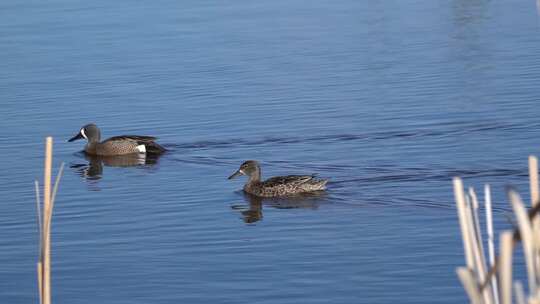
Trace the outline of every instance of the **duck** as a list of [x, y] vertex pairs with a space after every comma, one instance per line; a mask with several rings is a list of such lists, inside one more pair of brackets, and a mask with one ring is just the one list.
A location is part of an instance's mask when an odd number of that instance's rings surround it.
[[261, 179], [261, 169], [259, 163], [254, 160], [249, 160], [242, 163], [238, 170], [228, 177], [229, 180], [241, 175], [245, 175], [248, 176], [248, 180], [242, 189], [247, 193], [261, 197], [279, 197], [288, 196], [318, 191], [322, 191], [326, 189], [327, 179], [317, 179], [315, 175], [290, 175], [273, 177], [263, 181]]
[[101, 136], [100, 130], [93, 122], [82, 127], [78, 133], [67, 141], [72, 142], [79, 139], [86, 139], [87, 143], [84, 149], [85, 152], [90, 155], [105, 156], [114, 156], [141, 153], [157, 155], [164, 153], [166, 149], [154, 141], [158, 138], [150, 136], [124, 135], [112, 137], [100, 142]]

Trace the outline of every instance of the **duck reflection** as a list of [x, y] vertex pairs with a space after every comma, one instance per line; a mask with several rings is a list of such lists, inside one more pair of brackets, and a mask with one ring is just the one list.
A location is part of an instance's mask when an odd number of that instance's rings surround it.
[[292, 197], [285, 197], [265, 198], [257, 196], [244, 192], [242, 192], [246, 203], [245, 205], [241, 204], [237, 204], [230, 206], [234, 210], [239, 210], [243, 221], [248, 224], [255, 223], [263, 219], [263, 206], [281, 209], [294, 209], [299, 208], [316, 210], [323, 203], [327, 193], [320, 191], [322, 192], [315, 192], [307, 194], [291, 196]]
[[158, 163], [160, 155], [133, 154], [116, 156], [102, 156], [90, 155], [83, 152], [79, 153], [89, 162], [85, 163], [75, 163], [69, 166], [73, 169], [82, 177], [87, 180], [98, 180], [102, 178], [103, 174], [103, 166], [114, 167], [125, 167], [148, 166], [152, 166]]

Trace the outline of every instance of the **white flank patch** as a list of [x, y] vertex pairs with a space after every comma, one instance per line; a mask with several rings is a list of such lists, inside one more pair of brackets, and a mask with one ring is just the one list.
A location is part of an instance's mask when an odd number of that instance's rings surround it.
[[146, 148], [144, 144], [142, 145], [137, 146], [137, 150], [138, 149], [140, 153], [146, 153]]
[[83, 137], [83, 138], [88, 139], [85, 133], [85, 132], [83, 127], [80, 132]]

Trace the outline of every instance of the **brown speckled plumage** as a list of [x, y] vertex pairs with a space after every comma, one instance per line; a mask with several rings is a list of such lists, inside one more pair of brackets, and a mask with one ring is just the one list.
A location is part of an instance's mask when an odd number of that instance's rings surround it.
[[83, 138], [88, 140], [84, 150], [87, 153], [93, 155], [105, 156], [124, 155], [136, 153], [161, 154], [166, 151], [164, 148], [155, 142], [156, 138], [149, 136], [125, 135], [112, 137], [101, 142], [100, 141], [100, 132], [96, 125], [92, 124], [88, 124], [81, 129], [78, 134], [68, 141], [72, 141]]
[[261, 180], [261, 170], [259, 164], [255, 161], [245, 161], [234, 174], [229, 177], [229, 180], [239, 175], [247, 175], [249, 178], [243, 189], [245, 192], [262, 197], [274, 197], [292, 195], [315, 191], [325, 190], [325, 187], [328, 180], [322, 179], [317, 179], [312, 175], [293, 175], [273, 177], [264, 181]]

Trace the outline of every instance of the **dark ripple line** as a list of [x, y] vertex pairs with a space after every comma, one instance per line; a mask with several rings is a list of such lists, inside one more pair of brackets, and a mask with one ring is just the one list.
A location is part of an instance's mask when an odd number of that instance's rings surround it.
[[[349, 198], [342, 198], [332, 195], [327, 198], [331, 203], [332, 205], [353, 207], [356, 208], [364, 208], [368, 206], [395, 208], [405, 208], [414, 207], [430, 209], [437, 209], [452, 210], [456, 209], [454, 201], [448, 201], [444, 202], [428, 200], [427, 199], [411, 198], [402, 197], [389, 199], [377, 198], [373, 197], [357, 199], [362, 202], [351, 202]], [[511, 211], [511, 207], [491, 206], [494, 212], [503, 214]], [[482, 213], [485, 209], [482, 203], [479, 208]]]
[[370, 183], [389, 182], [387, 181], [398, 182], [411, 182], [434, 181], [450, 181], [453, 177], [458, 176], [465, 178], [492, 177], [506, 177], [510, 176], [517, 177], [526, 177], [528, 176], [525, 169], [521, 170], [517, 169], [503, 169], [481, 170], [449, 170], [441, 172], [431, 172], [426, 169], [416, 169], [414, 170], [398, 170], [402, 173], [388, 172], [387, 174], [339, 180], [331, 181], [329, 184], [337, 185], [351, 183], [361, 183], [365, 184]]
[[459, 135], [465, 135], [473, 133], [500, 130], [516, 130], [540, 127], [540, 123], [532, 125], [508, 124], [499, 123], [495, 124], [488, 124], [484, 123], [482, 124], [456, 125], [455, 129], [441, 130], [435, 130], [431, 129], [427, 130], [421, 129], [409, 131], [383, 131], [360, 134], [333, 134], [303, 137], [266, 137], [262, 139], [249, 140], [234, 138], [223, 140], [209, 140], [178, 144], [170, 144], [165, 147], [171, 150], [198, 149], [216, 149], [246, 146], [262, 146], [272, 144], [292, 144], [312, 142], [338, 142], [380, 140], [400, 139], [434, 137], [441, 137]]
[[206, 165], [214, 166], [217, 165], [239, 165], [237, 161], [228, 161], [220, 159], [214, 157], [196, 156], [190, 156], [192, 157], [174, 158], [169, 159], [176, 162], [177, 162], [189, 164]]

